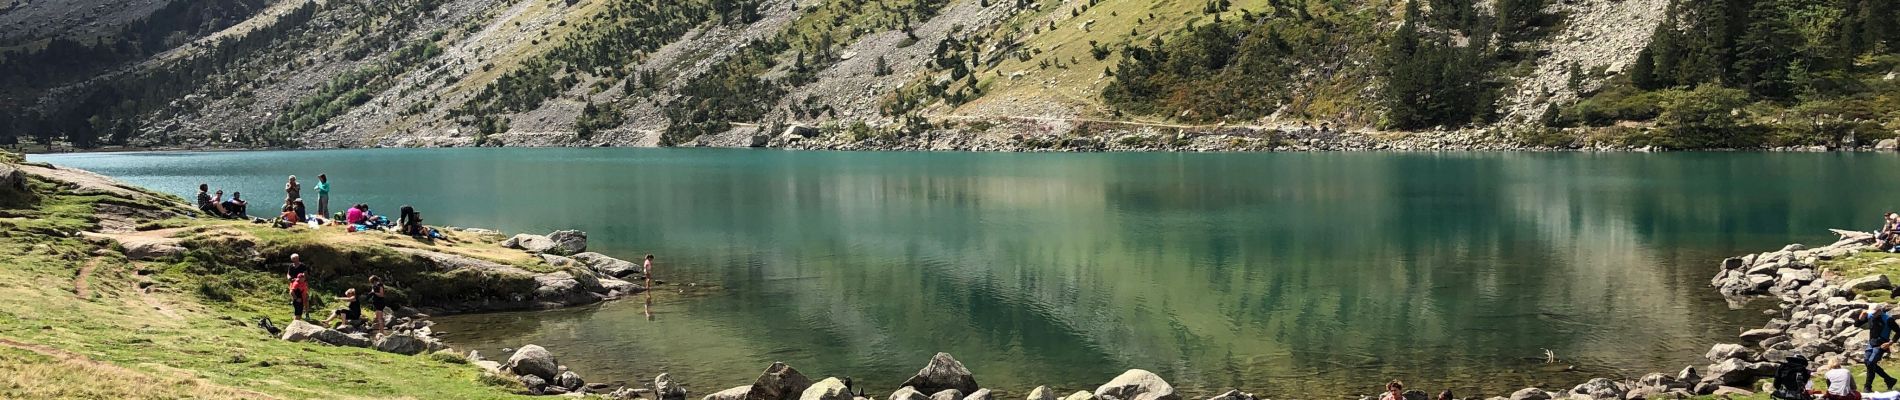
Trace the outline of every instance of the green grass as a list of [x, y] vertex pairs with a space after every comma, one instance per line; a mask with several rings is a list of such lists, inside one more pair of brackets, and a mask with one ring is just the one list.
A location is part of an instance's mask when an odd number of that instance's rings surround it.
[[[37, 207], [3, 211], [20, 217], [0, 218], [0, 335], [0, 398], [366, 398], [413, 397], [485, 399], [517, 397], [513, 387], [481, 384], [479, 370], [454, 355], [401, 356], [371, 350], [279, 341], [254, 326], [255, 319], [266, 315], [281, 324], [288, 321], [288, 308], [282, 305], [281, 283], [269, 272], [226, 266], [199, 253], [172, 264], [148, 264], [127, 260], [116, 252], [61, 233], [93, 228], [93, 205], [125, 199], [63, 194], [44, 181], [33, 185], [42, 191]], [[262, 236], [265, 243], [297, 243], [318, 238], [287, 234]], [[140, 270], [157, 271], [150, 294], [140, 290]], [[89, 264], [85, 296], [76, 294], [76, 279]], [[172, 222], [165, 223], [216, 229], [226, 222]], [[200, 287], [225, 288], [221, 295], [209, 296]]]

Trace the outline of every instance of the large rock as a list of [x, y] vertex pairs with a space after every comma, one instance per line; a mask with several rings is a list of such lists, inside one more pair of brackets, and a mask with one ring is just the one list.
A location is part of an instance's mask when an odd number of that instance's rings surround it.
[[571, 258], [604, 275], [615, 278], [622, 278], [640, 272], [641, 269], [639, 265], [629, 261], [622, 260], [594, 252], [575, 253]]
[[500, 243], [502, 247], [524, 250], [530, 252], [538, 253], [545, 252], [555, 246], [555, 242], [546, 236], [529, 234], [518, 234]]
[[517, 379], [523, 386], [533, 393], [545, 393], [545, 389], [549, 386], [547, 380], [535, 375], [520, 375]]
[[1600, 400], [1622, 400], [1627, 390], [1622, 385], [1608, 379], [1602, 378], [1595, 378], [1572, 389], [1573, 396], [1577, 395], [1581, 395]]
[[1636, 386], [1639, 388], [1659, 388], [1658, 393], [1682, 386], [1680, 381], [1673, 376], [1662, 373], [1650, 373], [1639, 378]]
[[975, 392], [969, 394], [961, 400], [992, 400], [992, 391], [988, 389], [980, 389]]
[[32, 193], [27, 185], [27, 178], [25, 173], [12, 165], [0, 162], [0, 206], [21, 204], [25, 203], [32, 198]]
[[965, 393], [975, 392], [979, 388], [970, 371], [949, 354], [940, 352], [933, 356], [929, 363], [915, 375], [900, 385], [914, 388], [918, 391], [924, 393], [936, 393], [946, 389], [955, 389]]
[[312, 335], [312, 339], [321, 342], [337, 346], [367, 348], [371, 346], [372, 342], [368, 337], [360, 333], [348, 334], [342, 332], [334, 329], [325, 329]]
[[578, 277], [565, 271], [535, 275], [533, 278], [536, 285], [533, 294], [534, 300], [541, 303], [562, 306], [569, 306], [594, 303], [603, 300], [604, 296], [595, 289], [604, 292], [606, 288], [599, 284], [599, 280], [593, 280], [593, 285], [588, 285], [584, 277]]
[[1873, 275], [1854, 279], [1845, 282], [1844, 286], [1855, 291], [1886, 290], [1892, 290], [1894, 286], [1886, 275], [1882, 274]]
[[811, 386], [813, 382], [793, 368], [781, 362], [775, 362], [764, 371], [750, 388], [743, 400], [784, 400], [796, 398]]
[[571, 392], [576, 392], [581, 390], [586, 384], [585, 380], [581, 378], [578, 374], [570, 370], [563, 370], [554, 382], [559, 386], [567, 389]]
[[587, 233], [575, 230], [561, 230], [550, 233], [547, 238], [555, 244], [543, 252], [566, 256], [586, 252], [587, 248]]
[[397, 334], [385, 335], [375, 341], [374, 348], [379, 351], [407, 355], [413, 355], [421, 353], [429, 349], [428, 341], [418, 337], [411, 333], [399, 333]]
[[655, 394], [661, 400], [683, 400], [687, 398], [688, 394], [684, 387], [671, 380], [670, 374], [666, 373], [661, 373], [654, 378], [653, 383]]
[[1131, 369], [1118, 376], [1095, 390], [1093, 396], [1109, 400], [1179, 400], [1180, 396], [1175, 393], [1173, 388], [1159, 376], [1151, 372], [1138, 369]]
[[854, 400], [854, 397], [849, 388], [843, 381], [833, 377], [829, 377], [812, 385], [802, 392], [798, 400]]
[[745, 386], [738, 386], [710, 394], [702, 398], [702, 400], [743, 400], [751, 388], [750, 384]]
[[1752, 382], [1758, 379], [1772, 376], [1776, 364], [1761, 362], [1750, 362], [1735, 358], [1730, 358], [1708, 366], [1707, 375], [1702, 379], [1702, 383], [1720, 386], [1731, 386], [1744, 387], [1751, 386]]
[[1038, 386], [1030, 391], [1027, 397], [1027, 400], [1056, 400], [1057, 398], [1054, 392], [1046, 386]]
[[505, 364], [507, 370], [518, 375], [533, 375], [541, 378], [545, 381], [554, 380], [559, 374], [559, 363], [552, 353], [540, 346], [532, 344], [528, 344], [515, 351], [509, 358]]
[[1900, 140], [1891, 138], [1878, 141], [1874, 146], [1875, 150], [1890, 151], [1900, 150]]
[[1061, 400], [1094, 400], [1095, 396], [1091, 392], [1085, 391], [1078, 391], [1067, 396], [1062, 398]]
[[1551, 398], [1550, 394], [1541, 389], [1535, 388], [1525, 388], [1512, 393], [1508, 400], [1550, 400]]
[[300, 320], [295, 320], [284, 327], [281, 339], [294, 342], [302, 342], [312, 340], [314, 336], [325, 329], [316, 325]]
[[1721, 362], [1728, 359], [1737, 358], [1745, 360], [1753, 360], [1755, 356], [1752, 351], [1741, 345], [1724, 343], [1715, 345], [1705, 354], [1705, 358], [1712, 362]]
[[1751, 343], [1758, 343], [1769, 338], [1784, 334], [1783, 330], [1762, 328], [1760, 329], [1753, 329], [1740, 334], [1740, 338], [1746, 342]]
[[918, 391], [914, 387], [906, 386], [895, 391], [887, 400], [928, 400], [931, 398]]
[[946, 390], [939, 391], [929, 396], [930, 400], [960, 400], [964, 397], [964, 393], [955, 389], [944, 389]]

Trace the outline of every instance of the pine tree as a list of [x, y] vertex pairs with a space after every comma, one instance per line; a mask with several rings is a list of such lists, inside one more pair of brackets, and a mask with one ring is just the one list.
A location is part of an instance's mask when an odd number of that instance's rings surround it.
[[1802, 38], [1788, 22], [1789, 11], [1781, 0], [1759, 0], [1750, 11], [1748, 19], [1749, 23], [1746, 33], [1736, 42], [1735, 63], [1733, 67], [1734, 83], [1754, 95], [1774, 99], [1791, 98], [1794, 85], [1790, 73], [1791, 66], [1798, 61], [1795, 47], [1801, 44]]

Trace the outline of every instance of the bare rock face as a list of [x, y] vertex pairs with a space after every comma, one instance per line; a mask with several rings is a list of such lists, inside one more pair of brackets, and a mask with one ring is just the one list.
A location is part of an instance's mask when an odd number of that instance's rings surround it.
[[926, 366], [915, 375], [899, 386], [912, 387], [920, 393], [936, 393], [950, 389], [955, 389], [962, 393], [972, 393], [980, 389], [970, 371], [948, 353], [937, 353]]
[[1154, 373], [1138, 369], [1133, 369], [1125, 372], [1109, 382], [1099, 387], [1094, 393], [1094, 397], [1110, 400], [1179, 400], [1180, 396], [1175, 393], [1171, 385]]
[[813, 384], [811, 380], [793, 368], [781, 362], [775, 362], [765, 370], [750, 388], [742, 400], [786, 400], [795, 399]]

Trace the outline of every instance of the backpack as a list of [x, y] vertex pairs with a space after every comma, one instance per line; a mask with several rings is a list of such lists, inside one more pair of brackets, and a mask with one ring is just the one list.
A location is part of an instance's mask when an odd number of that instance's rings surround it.
[[1788, 357], [1782, 362], [1774, 373], [1772, 398], [1783, 400], [1809, 400], [1813, 398], [1806, 391], [1810, 381], [1809, 360], [1801, 355], [1794, 355]]

